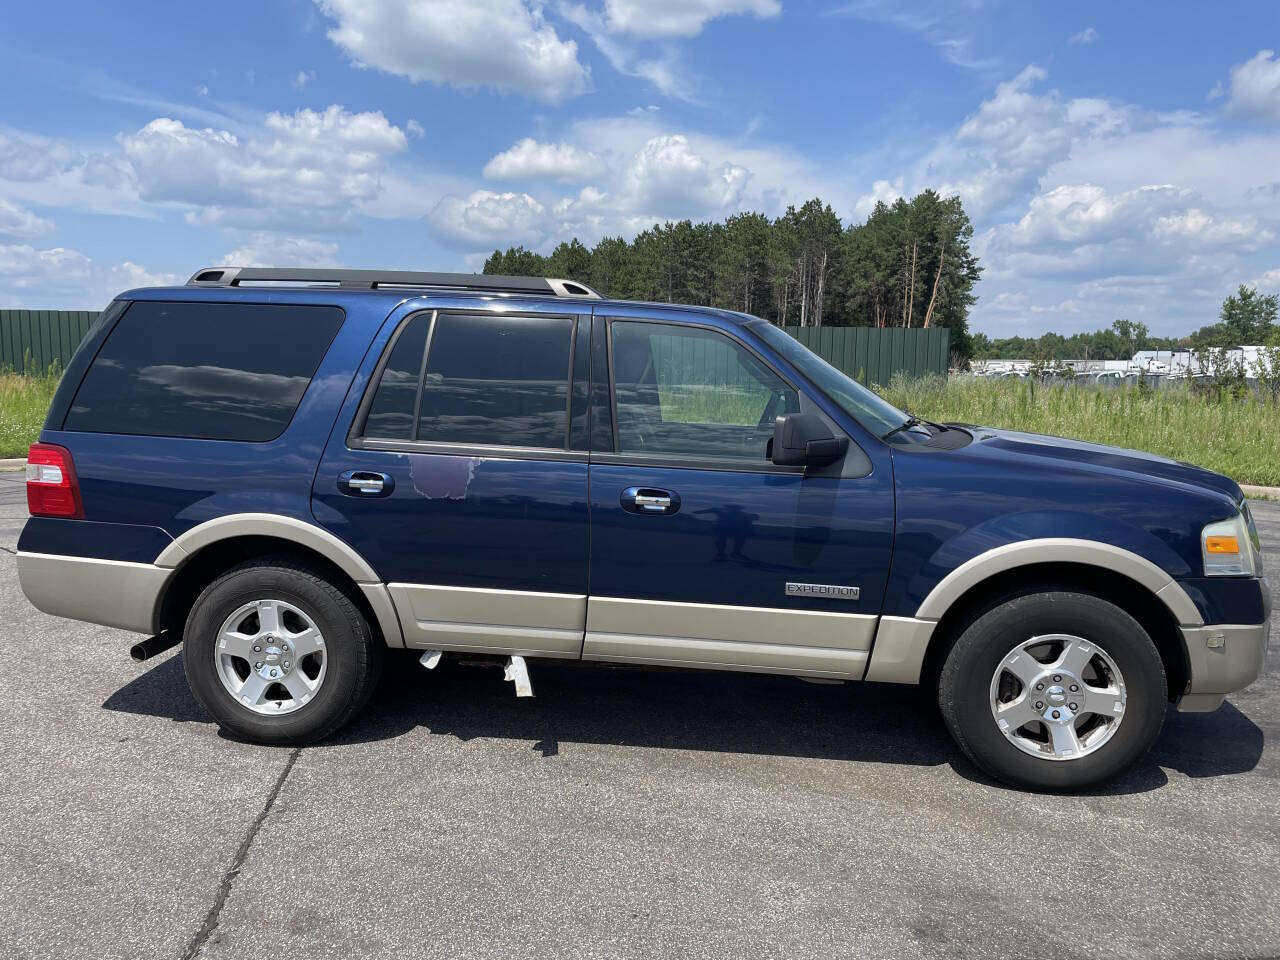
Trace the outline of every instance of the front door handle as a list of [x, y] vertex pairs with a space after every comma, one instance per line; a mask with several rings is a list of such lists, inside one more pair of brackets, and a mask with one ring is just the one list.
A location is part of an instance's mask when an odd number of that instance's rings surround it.
[[678, 511], [681, 502], [679, 496], [673, 492], [661, 489], [638, 487], [629, 487], [623, 491], [620, 497], [620, 503], [626, 511], [644, 515], [670, 515]]
[[338, 488], [341, 493], [351, 496], [362, 497], [379, 497], [388, 495], [394, 488], [394, 481], [392, 477], [386, 474], [378, 472], [356, 470], [344, 472], [338, 479]]

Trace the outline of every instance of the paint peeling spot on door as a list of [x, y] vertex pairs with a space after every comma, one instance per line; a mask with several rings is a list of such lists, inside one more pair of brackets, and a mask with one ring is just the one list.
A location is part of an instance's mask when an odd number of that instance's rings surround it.
[[484, 458], [436, 456], [430, 455], [410, 454], [410, 473], [414, 489], [425, 498], [460, 500], [465, 499], [477, 467]]

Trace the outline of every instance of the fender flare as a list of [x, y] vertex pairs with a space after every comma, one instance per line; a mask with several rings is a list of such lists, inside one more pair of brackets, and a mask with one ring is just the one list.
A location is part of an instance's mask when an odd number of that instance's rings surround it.
[[243, 536], [271, 536], [297, 543], [321, 554], [338, 566], [357, 583], [382, 583], [377, 574], [358, 552], [335, 535], [319, 526], [288, 516], [263, 513], [243, 513], [223, 516], [198, 524], [175, 539], [154, 560], [156, 566], [174, 568], [205, 547], [226, 539]]
[[173, 571], [204, 548], [228, 539], [244, 536], [269, 536], [292, 542], [312, 550], [331, 561], [349, 577], [369, 602], [387, 644], [394, 647], [404, 647], [404, 641], [399, 619], [387, 587], [370, 564], [353, 548], [334, 534], [315, 524], [284, 515], [261, 513], [242, 513], [223, 516], [199, 524], [180, 535], [161, 552], [153, 562], [156, 567], [168, 569], [172, 579]]
[[915, 614], [917, 620], [938, 621], [954, 603], [970, 589], [992, 576], [1015, 568], [1042, 563], [1073, 563], [1091, 566], [1121, 574], [1144, 586], [1157, 596], [1181, 626], [1201, 626], [1204, 622], [1202, 615], [1184, 589], [1162, 568], [1133, 552], [1099, 541], [1070, 538], [1042, 538], [1005, 544], [975, 556], [950, 572], [927, 595]]

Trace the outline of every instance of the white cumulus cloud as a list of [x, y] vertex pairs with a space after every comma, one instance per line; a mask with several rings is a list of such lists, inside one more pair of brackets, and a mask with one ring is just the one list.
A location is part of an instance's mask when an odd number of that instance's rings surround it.
[[330, 267], [338, 265], [338, 243], [307, 237], [281, 236], [264, 232], [255, 232], [246, 237], [240, 245], [226, 254], [220, 261], [220, 265], [244, 267], [281, 266]]
[[469, 88], [490, 88], [555, 104], [587, 92], [590, 71], [579, 61], [576, 41], [562, 38], [544, 18], [541, 5], [520, 0], [378, 0], [316, 0], [322, 11], [337, 23], [327, 36], [359, 66], [377, 69], [418, 82]]
[[1263, 121], [1280, 122], [1280, 60], [1272, 50], [1264, 49], [1247, 61], [1232, 68], [1230, 75], [1229, 95], [1227, 103], [1227, 111], [1234, 115]]
[[565, 181], [584, 180], [603, 172], [603, 164], [596, 154], [567, 143], [544, 143], [525, 137], [507, 150], [493, 157], [486, 165], [483, 172], [486, 178], [501, 180], [546, 179]]
[[0, 196], [0, 237], [8, 237], [14, 239], [25, 239], [52, 232], [54, 225], [53, 221], [40, 217], [28, 210]]
[[872, 213], [878, 203], [892, 204], [898, 199], [904, 196], [903, 189], [904, 181], [901, 176], [892, 181], [884, 179], [875, 180], [870, 192], [859, 197], [853, 208], [854, 215], [860, 219], [864, 219]]
[[[781, 13], [781, 4], [776, 0], [606, 0], [602, 8], [571, 0], [561, 0], [558, 10], [561, 16], [586, 32], [613, 69], [621, 74], [646, 80], [665, 96], [690, 102], [698, 102], [695, 81], [674, 40], [698, 36], [710, 20], [731, 15], [752, 15], [758, 18], [774, 17]], [[664, 41], [656, 55], [649, 41]]]
[[1251, 281], [1250, 285], [1264, 292], [1275, 293], [1280, 293], [1280, 267], [1265, 271], [1261, 274]]
[[0, 132], [0, 178], [18, 181], [39, 181], [69, 170], [83, 163], [83, 157], [77, 150], [46, 138], [11, 135]]
[[387, 158], [406, 149], [407, 135], [378, 112], [352, 113], [335, 104], [322, 111], [300, 110], [292, 114], [269, 113], [261, 130], [243, 138], [225, 130], [188, 128], [179, 119], [159, 118], [119, 140], [134, 173], [142, 199], [186, 205], [192, 222], [263, 228], [334, 229], [350, 222], [356, 206], [375, 199], [382, 190], [381, 177]]
[[[593, 158], [599, 177], [573, 195], [535, 197], [526, 193], [479, 190], [465, 196], [447, 195], [427, 217], [439, 235], [462, 250], [473, 252], [517, 244], [540, 246], [576, 236], [590, 243], [607, 234], [631, 235], [653, 223], [671, 219], [720, 219], [748, 206], [747, 190], [753, 176], [750, 166], [731, 161], [729, 149], [708, 141], [702, 150], [685, 134], [655, 132], [648, 123], [622, 119], [611, 121], [590, 121], [574, 129], [584, 142], [607, 142], [617, 149]], [[767, 152], [747, 152], [768, 167]], [[583, 148], [567, 143], [558, 145], [581, 153]], [[531, 148], [519, 154], [538, 157], [540, 152]], [[602, 127], [615, 135], [600, 134]]]
[[[1144, 320], [1159, 335], [1183, 333], [1213, 321], [1223, 297], [1238, 283], [1273, 270], [1280, 217], [1280, 133], [1226, 128], [1191, 110], [1157, 113], [1102, 97], [1068, 98], [1049, 87], [1047, 71], [1033, 65], [1000, 85], [966, 119], [922, 149], [915, 162], [896, 160], [877, 181], [869, 170], [860, 200], [839, 210], [864, 216], [875, 201], [928, 188], [959, 194], [977, 229], [972, 246], [985, 267], [972, 317], [974, 328], [995, 335], [1098, 328], [1121, 316]], [[1232, 91], [1253, 90], [1249, 114], [1259, 117], [1267, 84], [1259, 77], [1275, 55], [1265, 53]]]
[[546, 236], [545, 207], [529, 194], [509, 192], [499, 193], [480, 189], [465, 197], [445, 196], [428, 215], [429, 223], [441, 237], [462, 249], [477, 251], [509, 246], [539, 244]]
[[623, 188], [629, 204], [636, 212], [679, 219], [721, 215], [736, 208], [743, 195], [750, 173], [746, 168], [730, 162], [714, 163], [692, 149], [688, 136], [676, 134], [656, 137], [648, 141], [636, 155], [624, 178]]
[[1125, 129], [1125, 111], [1099, 99], [1064, 100], [1055, 90], [1039, 94], [1035, 88], [1048, 78], [1045, 70], [1032, 66], [997, 87], [995, 94], [928, 155], [924, 166], [934, 173], [932, 184], [945, 194], [960, 194], [970, 213], [980, 219], [1005, 211], [1030, 197], [1048, 169], [1070, 156], [1074, 142], [1087, 136], [1102, 136]]
[[0, 245], [0, 308], [59, 309], [101, 309], [118, 293], [131, 288], [175, 283], [176, 275], [153, 272], [133, 262], [105, 263], [97, 261], [75, 250], [59, 247], [39, 249], [26, 244]]

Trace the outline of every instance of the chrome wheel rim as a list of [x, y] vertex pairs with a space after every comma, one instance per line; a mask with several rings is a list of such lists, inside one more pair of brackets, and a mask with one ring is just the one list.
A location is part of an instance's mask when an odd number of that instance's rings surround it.
[[991, 681], [989, 701], [993, 718], [1003, 735], [1020, 750], [1043, 759], [1066, 761], [1079, 759], [1100, 750], [1114, 735], [1121, 723], [1128, 702], [1123, 677], [1111, 656], [1096, 643], [1070, 634], [1047, 634], [1033, 637], [1015, 646], [999, 663]]
[[224, 688], [239, 705], [255, 713], [266, 715], [283, 715], [299, 710], [314, 698], [326, 677], [327, 659], [323, 636], [311, 618], [296, 605], [279, 599], [260, 599], [242, 605], [225, 619], [217, 635], [214, 653], [216, 671]]

